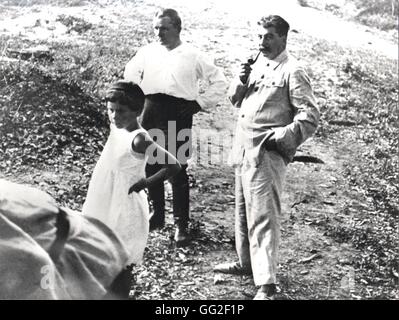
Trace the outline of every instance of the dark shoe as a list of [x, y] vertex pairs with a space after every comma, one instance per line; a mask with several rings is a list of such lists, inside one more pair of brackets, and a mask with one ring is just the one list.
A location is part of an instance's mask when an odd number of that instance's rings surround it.
[[252, 270], [249, 268], [242, 268], [239, 262], [232, 262], [230, 263], [225, 263], [217, 265], [214, 267], [213, 271], [216, 272], [231, 274], [238, 275], [252, 275]]
[[163, 229], [165, 225], [164, 221], [159, 221], [151, 220], [150, 218], [150, 228], [149, 226], [150, 232], [155, 230], [158, 229]]
[[183, 227], [177, 227], [175, 233], [174, 240], [176, 241], [176, 245], [177, 247], [181, 247], [185, 246], [189, 243], [190, 239], [187, 230], [187, 228]]

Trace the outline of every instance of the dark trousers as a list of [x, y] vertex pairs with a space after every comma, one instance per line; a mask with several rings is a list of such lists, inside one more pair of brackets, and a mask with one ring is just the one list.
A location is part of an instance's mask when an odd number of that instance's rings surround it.
[[[187, 165], [183, 165], [181, 170], [177, 175], [170, 179], [170, 182], [172, 186], [173, 200], [173, 212], [175, 224], [186, 229], [189, 219], [189, 187], [188, 176], [186, 172]], [[154, 224], [162, 224], [165, 219], [165, 212], [164, 183], [162, 182], [148, 188], [150, 200], [151, 200], [154, 212], [151, 219]], [[146, 166], [146, 175], [151, 176], [159, 170], [161, 169], [161, 165], [155, 164]]]
[[[169, 179], [172, 186], [173, 200], [173, 212], [175, 224], [183, 228], [187, 227], [189, 219], [189, 184], [187, 172], [187, 160], [190, 158], [192, 150], [191, 132], [192, 124], [192, 114], [188, 113], [185, 117], [181, 116], [181, 112], [186, 108], [191, 108], [190, 101], [162, 94], [146, 95], [143, 112], [141, 118], [141, 125], [148, 131], [155, 141], [175, 156], [182, 165], [182, 170], [175, 176]], [[154, 224], [162, 224], [165, 219], [165, 204], [164, 183], [162, 182], [148, 188], [150, 201], [152, 202], [154, 212], [151, 219]], [[146, 165], [146, 173], [147, 177], [153, 175], [162, 168], [162, 164], [157, 163]], [[163, 133], [164, 139], [156, 139], [157, 137], [152, 134], [151, 129], [160, 129]], [[186, 133], [190, 132], [189, 136], [185, 135], [181, 142], [178, 138], [179, 132], [184, 129]], [[183, 146], [185, 153], [179, 152], [179, 148]]]

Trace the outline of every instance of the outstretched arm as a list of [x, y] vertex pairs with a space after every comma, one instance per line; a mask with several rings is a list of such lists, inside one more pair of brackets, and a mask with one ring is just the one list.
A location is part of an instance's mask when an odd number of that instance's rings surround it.
[[137, 192], [145, 188], [151, 187], [153, 185], [157, 183], [168, 179], [177, 174], [180, 170], [181, 166], [177, 159], [173, 155], [163, 148], [154, 142], [148, 135], [142, 134], [138, 134], [135, 138], [132, 143], [132, 149], [136, 152], [143, 154], [147, 153], [149, 157], [153, 157], [155, 153], [158, 159], [165, 160], [161, 163], [162, 168], [152, 176], [142, 179], [132, 186], [130, 188], [128, 193]]

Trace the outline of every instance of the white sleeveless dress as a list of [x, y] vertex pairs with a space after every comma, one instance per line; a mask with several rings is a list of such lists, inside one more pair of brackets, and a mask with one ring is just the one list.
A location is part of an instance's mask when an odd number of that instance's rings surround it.
[[129, 132], [123, 129], [119, 129], [112, 125], [109, 137], [93, 172], [89, 186], [87, 196], [82, 211], [84, 215], [90, 216], [98, 219], [111, 228], [120, 238], [128, 250], [129, 254], [129, 263], [141, 264], [141, 263], [148, 236], [149, 228], [149, 207], [146, 193], [142, 190], [138, 193], [133, 191], [129, 196], [128, 191], [131, 186], [141, 179], [145, 177], [145, 167], [147, 159], [145, 155], [133, 151], [131, 146], [134, 138], [140, 133], [149, 134], [142, 128]]

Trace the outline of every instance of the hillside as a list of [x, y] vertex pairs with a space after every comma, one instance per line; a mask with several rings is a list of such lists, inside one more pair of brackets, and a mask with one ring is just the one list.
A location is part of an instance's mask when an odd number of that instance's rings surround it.
[[[256, 52], [256, 37], [251, 36], [252, 26], [250, 22], [262, 12], [275, 12], [287, 18], [292, 27], [288, 40], [290, 52], [307, 65], [322, 115], [316, 135], [301, 147], [300, 154], [318, 156], [325, 164], [293, 163], [289, 165], [283, 205], [282, 240], [279, 283], [280, 299], [398, 299], [399, 265], [398, 251], [399, 189], [399, 134], [397, 30], [383, 30], [364, 25], [318, 6], [320, 2], [287, 1], [282, 5], [267, 5], [260, 1], [250, 1], [244, 9], [234, 0], [226, 7], [222, 2], [209, 0], [187, 4], [183, 1], [171, 0], [167, 4], [180, 12], [184, 22], [182, 37], [213, 56], [230, 81], [240, 62]], [[38, 187], [54, 196], [61, 204], [80, 211], [92, 170], [108, 134], [108, 127], [102, 95], [107, 84], [121, 76], [125, 64], [140, 46], [151, 40], [151, 21], [155, 8], [166, 1], [69, 0], [61, 2], [54, 0], [17, 1], [7, 0], [0, 5], [0, 177]], [[168, 216], [166, 229], [151, 234], [143, 265], [136, 270], [137, 283], [134, 289], [136, 299], [251, 299], [255, 293], [251, 278], [226, 276], [215, 279], [211, 269], [216, 263], [234, 259], [234, 177], [232, 168], [226, 166], [225, 157], [209, 162], [196, 157], [190, 164], [193, 244], [186, 248], [175, 248], [172, 239], [172, 216]], [[235, 122], [235, 112], [226, 99], [211, 112], [197, 115], [194, 122], [195, 140], [200, 147], [207, 146], [213, 152], [228, 151]]]

